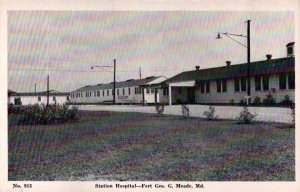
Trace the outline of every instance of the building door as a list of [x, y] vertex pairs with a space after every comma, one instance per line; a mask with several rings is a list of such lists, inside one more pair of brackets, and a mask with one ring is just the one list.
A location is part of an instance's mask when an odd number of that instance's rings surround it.
[[190, 87], [192, 88], [187, 88], [188, 98], [188, 103], [190, 104], [194, 104], [195, 102], [195, 92], [194, 88]]

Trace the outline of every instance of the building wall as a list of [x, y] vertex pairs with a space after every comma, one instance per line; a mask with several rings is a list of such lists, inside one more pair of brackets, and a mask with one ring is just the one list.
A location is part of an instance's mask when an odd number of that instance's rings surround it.
[[[46, 104], [47, 102], [47, 96], [40, 96], [41, 97], [41, 101], [38, 101], [38, 98], [39, 96], [11, 96], [9, 99], [10, 103], [13, 103], [14, 105], [15, 98], [21, 98], [22, 105], [27, 105], [32, 104], [30, 105], [37, 104], [42, 104], [42, 103]], [[67, 102], [67, 96], [54, 96], [56, 97], [56, 103], [58, 104], [62, 104], [66, 102]], [[49, 104], [54, 104], [55, 102], [53, 99], [53, 96], [49, 96]]]
[[[246, 95], [247, 97], [247, 91], [241, 92], [235, 92], [234, 87], [234, 79], [228, 79], [227, 82], [227, 92], [222, 93], [218, 93], [217, 90], [217, 85], [216, 81], [211, 81], [210, 84], [210, 93], [201, 93], [200, 88], [196, 86], [195, 95], [196, 103], [229, 103], [231, 99], [233, 99], [235, 103], [239, 103], [241, 99], [243, 99]], [[271, 93], [276, 100], [277, 103], [284, 99], [284, 96], [287, 95], [289, 96], [291, 100], [295, 101], [295, 91], [293, 90], [280, 90], [279, 87], [279, 76], [278, 74], [274, 74], [269, 76], [269, 90], [267, 91], [256, 91], [255, 88], [255, 78], [251, 76], [251, 100], [253, 101], [256, 96], [260, 97], [261, 101], [265, 98], [267, 94]], [[275, 92], [274, 93], [270, 90], [274, 88], [275, 88]]]
[[[91, 97], [86, 97], [86, 92], [82, 92], [82, 97], [73, 97], [69, 98], [71, 99], [70, 101], [74, 103], [102, 103], [106, 101], [113, 101], [113, 98], [112, 89], [108, 89], [109, 90], [109, 96], [107, 96], [107, 89], [105, 90], [104, 91], [104, 97], [103, 94], [103, 90], [95, 90], [91, 91]], [[124, 90], [124, 96], [123, 93], [123, 88], [116, 88], [116, 102], [119, 103], [127, 103], [138, 104], [142, 103], [143, 99], [143, 95], [142, 93], [138, 94], [135, 94], [135, 88], [137, 87], [125, 87]], [[146, 89], [144, 89], [145, 98], [145, 102], [148, 103], [154, 103], [155, 101], [154, 94], [155, 96], [154, 92], [147, 93]], [[97, 91], [100, 91], [100, 96], [97, 95]], [[76, 94], [76, 92], [72, 92], [71, 94]], [[130, 93], [129, 95], [129, 90], [127, 89], [130, 89]], [[119, 95], [117, 94], [119, 89]], [[96, 97], [95, 95], [94, 91], [95, 93], [96, 91]], [[157, 93], [160, 94], [160, 93], [161, 92]], [[159, 101], [159, 96], [158, 99]]]

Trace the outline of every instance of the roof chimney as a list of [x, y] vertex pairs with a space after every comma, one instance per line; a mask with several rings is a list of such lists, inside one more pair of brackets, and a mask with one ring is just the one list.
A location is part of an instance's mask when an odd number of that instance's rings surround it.
[[267, 60], [271, 60], [272, 58], [272, 54], [266, 54]]
[[294, 55], [294, 46], [295, 42], [291, 42], [286, 45], [287, 49], [287, 57], [293, 57]]
[[197, 72], [198, 70], [199, 72], [200, 66], [195, 66]]
[[226, 66], [230, 66], [231, 65], [231, 61], [226, 61]]

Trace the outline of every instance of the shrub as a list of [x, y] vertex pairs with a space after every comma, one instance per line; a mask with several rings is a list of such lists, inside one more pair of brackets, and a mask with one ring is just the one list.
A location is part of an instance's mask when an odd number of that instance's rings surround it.
[[229, 102], [230, 105], [233, 105], [234, 103], [234, 99], [231, 99]]
[[292, 122], [295, 123], [295, 104], [292, 104], [291, 108], [292, 112], [291, 114], [292, 118]]
[[218, 118], [220, 116], [216, 116], [215, 113], [215, 107], [211, 106], [209, 106], [209, 111], [204, 111], [203, 115], [205, 116], [207, 120], [214, 120]]
[[257, 96], [254, 98], [253, 104], [256, 106], [257, 106], [261, 105], [261, 98]]
[[158, 115], [162, 115], [164, 111], [164, 104], [162, 103], [157, 103], [155, 106], [157, 114]]
[[257, 114], [253, 114], [250, 112], [249, 111], [247, 107], [243, 107], [243, 110], [241, 111], [239, 116], [238, 119], [240, 123], [247, 124], [251, 123], [253, 119], [257, 116]]
[[292, 104], [292, 100], [291, 102], [289, 95], [285, 95], [284, 98], [280, 103], [284, 105], [291, 105]]
[[21, 114], [20, 121], [19, 119], [19, 124], [31, 124], [29, 125], [38, 124], [50, 124], [61, 123], [72, 120], [74, 121], [77, 120], [78, 116], [77, 117], [78, 112], [78, 108], [74, 107], [70, 108], [66, 105], [53, 104], [47, 106], [43, 104], [39, 105], [40, 104], [36, 104], [34, 105], [30, 105], [24, 106], [24, 110]]
[[247, 106], [247, 101], [244, 97], [243, 99], [241, 99], [239, 104], [241, 105], [239, 106]]
[[274, 105], [276, 102], [275, 98], [271, 95], [273, 94], [269, 94], [265, 96], [267, 97], [264, 99], [263, 100], [263, 104], [266, 105]]
[[182, 114], [183, 118], [189, 118], [190, 114], [189, 113], [189, 107], [187, 105], [183, 104], [181, 105], [182, 109]]

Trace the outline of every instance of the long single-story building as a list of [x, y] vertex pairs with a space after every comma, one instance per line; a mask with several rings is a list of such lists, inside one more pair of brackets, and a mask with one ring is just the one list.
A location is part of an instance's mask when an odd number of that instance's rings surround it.
[[295, 101], [295, 71], [294, 42], [293, 42], [286, 45], [287, 49], [287, 57], [282, 58], [272, 59], [272, 55], [268, 54], [266, 60], [253, 62], [249, 65], [246, 63], [231, 65], [231, 61], [227, 61], [223, 67], [219, 67], [202, 69], [197, 65], [195, 70], [183, 72], [162, 82], [160, 87], [164, 87], [163, 92], [167, 97], [162, 98], [161, 102], [167, 102], [169, 105], [182, 103], [195, 104], [221, 104], [238, 103], [243, 99], [248, 98], [247, 85], [247, 79], [250, 78], [250, 101], [253, 102], [255, 98], [260, 98], [262, 100], [269, 94], [271, 94], [278, 104], [287, 94], [291, 101]]
[[[163, 90], [158, 90], [154, 88], [150, 88], [146, 85], [151, 85], [153, 81], [155, 83], [164, 81], [166, 78], [162, 76], [151, 76], [141, 79], [129, 79], [125, 81], [116, 82], [116, 93], [115, 98], [117, 104], [149, 104], [157, 102], [160, 102], [160, 96]], [[113, 95], [114, 83], [112, 82], [110, 83], [104, 84], [90, 85], [83, 87], [71, 92], [70, 103], [86, 104], [90, 104], [113, 103]]]
[[[10, 103], [18, 105], [23, 104], [21, 105], [38, 104], [43, 104], [41, 103], [47, 104], [47, 91], [39, 92], [19, 92], [21, 93], [10, 91], [12, 90], [8, 90], [8, 103]], [[59, 92], [55, 90], [50, 90], [49, 93], [49, 104], [54, 104], [54, 103], [58, 104], [62, 104], [68, 102], [70, 98], [70, 93], [68, 92]]]

